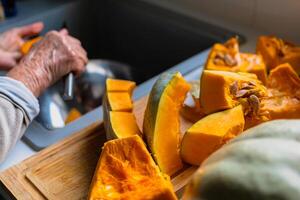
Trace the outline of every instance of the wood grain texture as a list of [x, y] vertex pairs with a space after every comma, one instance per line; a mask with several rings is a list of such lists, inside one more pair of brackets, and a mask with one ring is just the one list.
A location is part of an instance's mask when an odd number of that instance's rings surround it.
[[[12, 167], [4, 171], [0, 175], [0, 179], [2, 183], [16, 199], [33, 200], [46, 199], [65, 200], [70, 199], [74, 200], [81, 199], [86, 199], [90, 184], [101, 150], [101, 148], [106, 139], [105, 132], [102, 122], [98, 122], [77, 133], [74, 134], [51, 146], [41, 151], [35, 155]], [[195, 167], [186, 166], [183, 170], [172, 177], [172, 181], [175, 190], [180, 196], [182, 189], [186, 184], [196, 169]], [[139, 127], [142, 131], [143, 115], [147, 101], [147, 95], [134, 103], [134, 113], [137, 119]], [[181, 119], [181, 130], [184, 132], [191, 124], [183, 119]]]

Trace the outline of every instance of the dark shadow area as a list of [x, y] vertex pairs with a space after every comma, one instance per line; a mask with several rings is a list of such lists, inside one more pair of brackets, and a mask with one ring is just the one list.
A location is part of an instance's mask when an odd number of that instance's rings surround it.
[[73, 20], [73, 26], [81, 22], [78, 30], [78, 35], [87, 49], [90, 58], [97, 58], [113, 60], [130, 65], [133, 79], [138, 83], [143, 82], [165, 70], [194, 55], [208, 48], [216, 42], [222, 42], [236, 34], [200, 21], [145, 2], [133, 0], [101, 0], [103, 1], [82, 2], [80, 6], [84, 12], [77, 16], [78, 20]]

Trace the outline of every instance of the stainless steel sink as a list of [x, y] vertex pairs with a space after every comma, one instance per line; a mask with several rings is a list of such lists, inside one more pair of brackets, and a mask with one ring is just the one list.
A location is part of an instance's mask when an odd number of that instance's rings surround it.
[[104, 93], [105, 79], [110, 78], [131, 79], [130, 68], [128, 65], [122, 63], [106, 60], [97, 59], [93, 59], [89, 61], [86, 67], [86, 71], [79, 77], [75, 81], [74, 94], [74, 98], [71, 100], [65, 101], [63, 97], [64, 81], [62, 80], [57, 83], [49, 88], [39, 97], [40, 111], [39, 115], [34, 119], [39, 123], [45, 128], [49, 130], [54, 130], [59, 128], [63, 128], [66, 124], [66, 119], [69, 115], [70, 111], [75, 109], [78, 113], [84, 114], [88, 112], [101, 105], [103, 93]]
[[[61, 81], [51, 88], [40, 98], [41, 102], [41, 112], [44, 113], [44, 118], [38, 117], [30, 126], [22, 139], [34, 149], [39, 150], [48, 146], [73, 133], [89, 125], [102, 119], [101, 99], [101, 95], [103, 91], [103, 84], [106, 77], [112, 76], [129, 79], [136, 81], [139, 85], [134, 94], [135, 99], [147, 94], [159, 73], [169, 70], [177, 70], [185, 74], [202, 66], [205, 61], [207, 54], [207, 49], [216, 42], [223, 42], [229, 38], [238, 34], [234, 32], [218, 27], [203, 22], [148, 3], [143, 1], [129, 0], [102, 0], [100, 1], [81, 1], [78, 11], [73, 19], [64, 19], [68, 25], [71, 33], [80, 39], [87, 50], [90, 58], [99, 58], [107, 60], [113, 60], [122, 63], [126, 63], [126, 70], [121, 70], [117, 67], [108, 67], [103, 71], [107, 74], [94, 79], [90, 76], [84, 76], [77, 80], [79, 93], [74, 101], [70, 102], [64, 102], [61, 98], [62, 91], [59, 91], [63, 88]], [[77, 120], [67, 125], [64, 124], [65, 117], [70, 109], [75, 107], [81, 111], [84, 115]], [[93, 79], [95, 91], [99, 95], [95, 98], [92, 98], [92, 91], [81, 93], [84, 89], [82, 86]], [[94, 102], [90, 107], [90, 102]]]

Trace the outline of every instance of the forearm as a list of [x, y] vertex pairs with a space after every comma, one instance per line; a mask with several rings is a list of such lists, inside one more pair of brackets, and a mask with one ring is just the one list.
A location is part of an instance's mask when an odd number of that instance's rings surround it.
[[38, 114], [39, 110], [39, 106], [37, 100], [29, 90], [20, 82], [4, 77], [0, 77], [0, 163], [4, 160], [7, 154], [21, 137], [32, 120]]
[[17, 141], [23, 134], [28, 125], [28, 124], [24, 118], [25, 117], [24, 113], [21, 109], [17, 107], [6, 97], [2, 95], [0, 95], [0, 163], [4, 160], [6, 156], [11, 149], [15, 145]]
[[37, 97], [49, 86], [51, 81], [49, 77], [49, 73], [42, 68], [44, 67], [38, 66], [34, 66], [38, 64], [31, 62], [30, 62], [22, 60], [19, 64], [7, 73], [7, 76], [11, 78], [21, 82], [33, 93], [35, 97]]

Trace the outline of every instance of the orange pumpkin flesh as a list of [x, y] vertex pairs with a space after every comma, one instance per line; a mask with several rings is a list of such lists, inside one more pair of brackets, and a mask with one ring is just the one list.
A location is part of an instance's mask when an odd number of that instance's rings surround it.
[[144, 116], [143, 129], [143, 133], [145, 136], [147, 143], [156, 162], [162, 171], [168, 175], [172, 175], [182, 168], [183, 166], [180, 156], [179, 150], [180, 142], [180, 118], [179, 113], [187, 93], [191, 86], [187, 83], [179, 72], [169, 72], [161, 75], [155, 83], [149, 96]]
[[23, 55], [26, 55], [30, 50], [33, 46], [35, 44], [41, 40], [43, 38], [39, 36], [39, 37], [34, 38], [25, 42], [21, 47], [20, 50]]
[[262, 58], [260, 55], [253, 54], [247, 53], [241, 53], [241, 58], [242, 62], [237, 71], [244, 72], [252, 73], [256, 74], [258, 79], [264, 84], [266, 84], [267, 80], [267, 72], [266, 67]]
[[130, 94], [126, 92], [109, 92], [107, 93], [107, 97], [110, 106], [113, 111], [125, 111], [129, 112], [133, 109], [133, 105], [131, 99]]
[[270, 116], [270, 119], [291, 119], [300, 118], [300, 79], [297, 74], [292, 67], [288, 64], [282, 64], [275, 68], [270, 72], [268, 84], [268, 89], [269, 97], [262, 99], [262, 107], [261, 109], [268, 112]]
[[223, 110], [232, 108], [239, 104], [243, 104], [244, 100], [247, 100], [252, 94], [259, 98], [260, 98], [266, 95], [266, 89], [256, 77], [254, 74], [244, 73], [237, 73], [225, 71], [204, 70], [201, 77], [200, 92], [200, 103], [203, 108], [205, 113], [208, 114]]
[[272, 69], [283, 63], [288, 63], [293, 67], [296, 72], [296, 73], [300, 74], [300, 47], [276, 37], [270, 36], [261, 36], [258, 40], [256, 50], [257, 54], [258, 54], [262, 55], [264, 62], [265, 62], [268, 69]]
[[82, 116], [82, 115], [78, 109], [74, 108], [72, 108], [69, 112], [69, 113], [66, 118], [65, 120], [65, 124], [68, 124], [74, 121]]
[[125, 138], [112, 140], [105, 143], [102, 149], [102, 152], [93, 178], [88, 199], [93, 200], [103, 199], [104, 200], [141, 200], [139, 199], [148, 200], [175, 200], [177, 198], [173, 191], [172, 185], [169, 179], [169, 177], [161, 173], [152, 158], [145, 145], [139, 136], [132, 136]]
[[134, 114], [132, 112], [133, 106], [132, 102], [131, 97], [132, 92], [135, 86], [135, 82], [123, 80], [113, 79], [106, 79], [106, 92], [103, 98], [103, 110], [104, 126], [106, 131], [106, 135], [108, 140], [113, 139], [131, 136], [136, 134], [141, 136], [141, 133], [138, 128]]
[[130, 81], [126, 80], [112, 79], [108, 78], [106, 81], [106, 88], [107, 92], [128, 92], [126, 93], [132, 94], [133, 89], [137, 86], [136, 85], [135, 82]]
[[230, 71], [235, 72], [245, 72], [257, 74], [256, 75], [265, 85], [267, 77], [266, 71], [266, 67], [261, 56], [259, 55], [247, 53], [240, 53], [239, 50], [238, 41], [236, 38], [232, 38], [224, 44], [220, 44], [218, 43], [213, 46], [206, 62], [205, 69], [210, 70]]
[[196, 123], [190, 128], [186, 132], [182, 140], [181, 149], [181, 155], [183, 160], [188, 163], [194, 165], [199, 165], [211, 154], [219, 148], [229, 140], [238, 135], [243, 131], [245, 121], [244, 120], [244, 115], [243, 110], [241, 105], [232, 108], [224, 111], [211, 114], [203, 118]]
[[240, 58], [238, 42], [236, 38], [232, 38], [229, 40], [224, 44], [216, 43], [212, 48], [208, 57], [205, 65], [205, 69], [210, 70], [212, 70], [231, 71], [233, 67], [237, 67], [239, 63], [241, 58]]
[[136, 121], [134, 114], [129, 112], [124, 112], [110, 111], [110, 120], [111, 126], [114, 132], [117, 133], [118, 137], [119, 138], [128, 137], [137, 134], [139, 135], [140, 132], [137, 124]]

